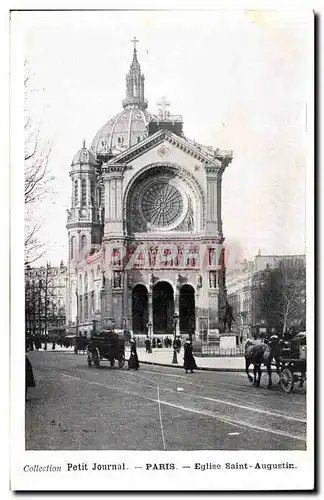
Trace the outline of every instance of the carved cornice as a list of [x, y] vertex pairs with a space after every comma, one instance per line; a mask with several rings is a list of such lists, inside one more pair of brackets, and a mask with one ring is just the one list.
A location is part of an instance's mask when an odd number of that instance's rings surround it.
[[101, 223], [97, 222], [93, 222], [89, 221], [91, 222], [72, 222], [67, 224], [66, 227], [67, 229], [80, 228], [90, 228], [95, 226], [95, 227], [99, 228], [103, 225]]
[[107, 165], [121, 164], [127, 163], [135, 158], [136, 158], [164, 141], [166, 141], [198, 160], [207, 165], [209, 164], [214, 165], [219, 168], [221, 167], [221, 161], [216, 158], [213, 159], [202, 151], [197, 147], [187, 142], [186, 140], [167, 130], [159, 130], [159, 131], [138, 144], [133, 146], [110, 161]]
[[114, 163], [112, 164], [103, 164], [102, 168], [102, 172], [104, 179], [105, 177], [109, 178], [110, 177], [109, 174], [118, 174], [122, 175], [125, 169], [125, 164]]

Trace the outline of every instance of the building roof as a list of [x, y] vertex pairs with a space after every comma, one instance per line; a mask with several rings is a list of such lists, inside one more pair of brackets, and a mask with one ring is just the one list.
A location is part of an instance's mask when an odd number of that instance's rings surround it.
[[92, 141], [91, 150], [93, 154], [99, 154], [111, 152], [113, 154], [117, 154], [125, 150], [143, 140], [147, 135], [147, 128], [150, 118], [154, 116], [148, 111], [141, 109], [137, 106], [135, 104], [133, 108], [125, 109], [106, 122], [99, 130]]
[[72, 166], [77, 165], [96, 165], [96, 160], [94, 154], [86, 148], [85, 143], [85, 141], [83, 141], [83, 146], [75, 155], [72, 161]]

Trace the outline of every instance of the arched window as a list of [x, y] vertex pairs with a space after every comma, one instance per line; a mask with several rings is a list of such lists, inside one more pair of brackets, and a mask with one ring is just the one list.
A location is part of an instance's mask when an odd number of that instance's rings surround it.
[[84, 316], [85, 322], [88, 318], [88, 311], [89, 313], [88, 308], [89, 310], [88, 301], [88, 295], [87, 292], [84, 296]]
[[141, 140], [141, 137], [138, 136], [137, 138], [137, 142], [138, 144]]
[[87, 239], [85, 235], [84, 234], [81, 238], [81, 249], [83, 252], [86, 248], [87, 244]]
[[70, 246], [70, 258], [71, 260], [75, 259], [75, 238], [74, 235], [71, 239]]
[[74, 204], [77, 204], [78, 202], [78, 182], [79, 181], [75, 180], [74, 185]]
[[93, 181], [92, 180], [90, 184], [91, 200], [91, 204], [94, 205], [95, 203], [95, 186]]
[[91, 293], [91, 302], [90, 306], [91, 310], [91, 317], [94, 314], [95, 310], [95, 293], [93, 290]]
[[87, 292], [88, 288], [88, 276], [87, 272], [85, 272], [84, 285], [85, 292]]
[[86, 203], [86, 180], [83, 179], [81, 185], [81, 202], [84, 206]]
[[98, 264], [97, 271], [97, 278], [100, 278], [100, 267]]
[[91, 269], [91, 288], [94, 289], [94, 282], [95, 278], [94, 271], [95, 270]]
[[118, 137], [118, 144], [121, 144], [121, 137]]

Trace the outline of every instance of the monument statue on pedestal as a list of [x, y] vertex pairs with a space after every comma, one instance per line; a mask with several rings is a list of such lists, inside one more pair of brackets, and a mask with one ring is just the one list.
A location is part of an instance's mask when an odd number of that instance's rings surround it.
[[223, 318], [224, 326], [224, 330], [226, 333], [226, 325], [228, 328], [228, 332], [231, 332], [232, 321], [236, 322], [235, 321], [233, 314], [233, 307], [227, 302], [226, 301], [226, 305], [220, 309], [225, 309], [224, 320]]

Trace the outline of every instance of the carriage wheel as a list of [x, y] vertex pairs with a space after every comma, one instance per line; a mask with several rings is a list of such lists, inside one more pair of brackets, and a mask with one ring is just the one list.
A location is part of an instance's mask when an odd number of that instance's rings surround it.
[[92, 361], [91, 356], [89, 353], [87, 356], [87, 363], [90, 368], [92, 365]]
[[100, 357], [98, 349], [97, 348], [94, 352], [93, 350], [92, 357], [94, 365], [98, 368], [100, 367]]
[[280, 374], [280, 382], [281, 386], [286, 393], [290, 393], [292, 391], [294, 383], [293, 376], [293, 375], [289, 368], [284, 368]]
[[118, 365], [120, 369], [123, 368], [123, 367], [125, 363], [125, 357], [124, 355], [120, 357], [118, 361]]
[[115, 359], [113, 358], [110, 359], [110, 364], [111, 368], [113, 368], [115, 364]]

